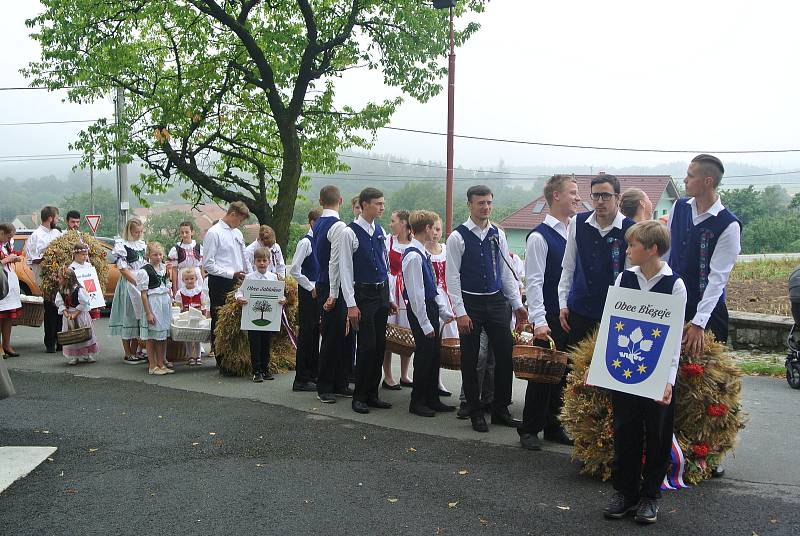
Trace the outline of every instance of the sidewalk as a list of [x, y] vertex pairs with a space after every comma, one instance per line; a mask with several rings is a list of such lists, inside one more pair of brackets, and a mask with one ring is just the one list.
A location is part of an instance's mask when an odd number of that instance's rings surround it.
[[[350, 399], [342, 398], [335, 404], [323, 404], [316, 399], [315, 393], [291, 392], [294, 372], [276, 376], [276, 380], [257, 384], [246, 378], [221, 378], [211, 360], [207, 359], [201, 368], [176, 364], [176, 373], [168, 376], [149, 376], [144, 365], [127, 365], [122, 360], [122, 351], [120, 341], [107, 336], [107, 318], [98, 320], [97, 337], [102, 349], [97, 364], [68, 366], [62, 354], [44, 354], [41, 328], [14, 327], [12, 342], [15, 349], [23, 356], [5, 360], [9, 368], [53, 374], [69, 374], [91, 378], [109, 378], [153, 384], [176, 389], [233, 398], [247, 399], [295, 409], [313, 414], [318, 419], [340, 418], [395, 429], [457, 439], [477, 440], [488, 444], [518, 446], [518, 435], [514, 429], [491, 425], [489, 434], [479, 434], [472, 431], [469, 420], [457, 420], [454, 414], [441, 414], [434, 418], [421, 418], [408, 413], [409, 389], [398, 391], [381, 390], [381, 397], [394, 405], [390, 410], [373, 410], [367, 415], [356, 414], [350, 407]], [[792, 409], [800, 402], [800, 392], [790, 389], [783, 379], [745, 376], [742, 402], [749, 419], [746, 428], [740, 432], [736, 455], [725, 460], [726, 479], [757, 483], [782, 484], [800, 487], [800, 464], [796, 463], [796, 435], [800, 429], [800, 414]], [[461, 382], [460, 372], [443, 370], [443, 381], [454, 396], [442, 400], [455, 405]], [[516, 417], [521, 418], [526, 382], [514, 379], [513, 403], [510, 409]], [[544, 450], [569, 455], [571, 448], [544, 442]], [[399, 359], [395, 359], [395, 378], [399, 378]]]

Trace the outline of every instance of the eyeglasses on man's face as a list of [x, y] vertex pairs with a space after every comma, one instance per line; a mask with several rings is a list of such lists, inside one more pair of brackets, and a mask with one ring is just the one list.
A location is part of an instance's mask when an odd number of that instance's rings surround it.
[[598, 201], [603, 200], [601, 201], [607, 202], [611, 200], [616, 194], [607, 192], [593, 192], [590, 194], [593, 201]]

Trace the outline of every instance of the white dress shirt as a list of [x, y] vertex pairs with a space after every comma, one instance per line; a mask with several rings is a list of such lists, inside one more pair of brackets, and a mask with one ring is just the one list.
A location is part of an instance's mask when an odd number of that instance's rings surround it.
[[204, 251], [203, 266], [208, 274], [233, 280], [235, 272], [242, 271], [246, 272], [250, 271], [250, 266], [246, 259], [244, 249], [245, 249], [243, 236], [240, 230], [231, 228], [224, 220], [220, 220], [207, 231], [203, 244]]
[[[466, 315], [462, 294], [460, 271], [465, 245], [463, 238], [458, 231], [454, 230], [447, 239], [446, 244], [447, 265], [446, 278], [448, 292], [454, 311], [457, 317]], [[522, 304], [518, 283], [505, 261], [510, 263], [507, 242], [505, 234], [502, 230], [498, 229], [500, 254], [505, 259], [499, 259], [499, 267], [501, 275], [501, 291], [511, 304], [513, 310], [521, 308]], [[482, 241], [487, 237], [490, 227], [495, 227], [490, 222], [483, 230], [469, 218], [464, 224], [466, 228], [472, 232]], [[482, 295], [490, 295], [494, 293], [471, 293], [467, 294]]]
[[[261, 280], [276, 281], [279, 279], [275, 273], [268, 271], [268, 270], [262, 273], [257, 270], [252, 271], [245, 275], [244, 281]], [[236, 291], [235, 296], [236, 299], [242, 298], [244, 297], [242, 289], [244, 282], [243, 282]]]
[[[331, 243], [330, 257], [328, 267], [330, 295], [334, 300], [338, 298], [341, 283], [340, 278], [340, 243], [339, 236], [347, 226], [345, 223], [340, 220], [332, 225], [326, 234], [326, 238]], [[321, 217], [325, 217], [329, 216], [339, 218], [339, 213], [331, 209], [323, 209]]]
[[[298, 285], [309, 292], [313, 291], [315, 282], [309, 280], [306, 276], [302, 274], [302, 265], [306, 259], [313, 251], [311, 243], [313, 239], [313, 231], [309, 230], [307, 234], [298, 241], [289, 271], [289, 274], [297, 280]], [[305, 240], [307, 236], [309, 239]]]
[[[541, 233], [534, 231], [529, 235], [526, 245], [525, 268], [525, 279], [528, 315], [528, 320], [535, 328], [547, 326], [545, 305], [544, 307], [543, 288], [547, 257], [549, 250], [547, 242]], [[568, 239], [568, 226], [548, 213], [543, 223], [556, 231], [564, 238]]]
[[[435, 331], [427, 316], [422, 263], [423, 258], [414, 252], [404, 255], [402, 262], [402, 270], [405, 289], [408, 296], [409, 307], [416, 317], [423, 332], [427, 335]], [[440, 320], [444, 322], [450, 318], [449, 307], [443, 294], [439, 293], [437, 287], [437, 294], [435, 298], [438, 307]], [[423, 244], [413, 238], [408, 247], [416, 247], [428, 260], [430, 257]]]
[[30, 266], [35, 277], [37, 284], [41, 284], [41, 267], [40, 263], [33, 264], [33, 261], [42, 259], [45, 250], [50, 243], [63, 234], [59, 229], [49, 229], [41, 225], [31, 233], [25, 245], [25, 255], [27, 264]]
[[[706, 325], [724, 290], [741, 248], [741, 227], [737, 224], [732, 222], [720, 235], [709, 263], [708, 282], [691, 323], [705, 329]], [[692, 211], [693, 225], [696, 226], [712, 216], [717, 216], [724, 208], [719, 197], [702, 215], [697, 213], [696, 201], [693, 197], [687, 201]], [[675, 205], [673, 204], [667, 224], [670, 229]], [[669, 259], [669, 251], [662, 258]]]
[[[568, 227], [568, 234], [565, 252], [562, 264], [562, 272], [558, 287], [559, 305], [561, 309], [567, 308], [567, 301], [573, 282], [573, 277], [577, 260], [576, 223], [576, 218], [572, 218]], [[586, 223], [597, 229], [602, 238], [604, 237], [614, 229], [622, 229], [622, 224], [625, 218], [621, 211], [618, 211], [612, 223], [608, 227], [601, 228], [597, 222], [595, 213], [594, 212], [587, 218]], [[625, 268], [629, 267], [627, 256], [625, 256]]]
[[[649, 291], [665, 276], [671, 276], [673, 272], [666, 262], [662, 262], [661, 269], [649, 280], [642, 274], [640, 266], [635, 266], [627, 269], [636, 274], [640, 290]], [[672, 354], [672, 359], [670, 369], [669, 383], [674, 386], [678, 369], [681, 350], [681, 345], [682, 337], [678, 335]], [[685, 285], [682, 279], [678, 278], [673, 285], [672, 294], [680, 299], [682, 304], [679, 313], [682, 317], [687, 299], [687, 293]], [[620, 286], [621, 279], [623, 274], [620, 272], [613, 286]], [[683, 325], [683, 318], [680, 324]]]
[[282, 250], [279, 244], [275, 243], [270, 247], [266, 246], [257, 239], [245, 249], [245, 254], [251, 268], [255, 268], [254, 256], [255, 250], [262, 247], [266, 249], [270, 252], [270, 263], [268, 269], [270, 272], [274, 273], [284, 279], [286, 275], [286, 266]]
[[[353, 255], [357, 250], [359, 246], [359, 241], [353, 229], [346, 225], [344, 229], [339, 235], [339, 274], [341, 290], [343, 296], [347, 307], [352, 307], [356, 306], [354, 295], [354, 278]], [[367, 222], [360, 214], [355, 221], [369, 236], [373, 236], [376, 229], [375, 222]], [[394, 297], [389, 292], [390, 303], [394, 303]], [[384, 261], [388, 273], [388, 264], [384, 255]], [[330, 295], [334, 295], [333, 288]]]

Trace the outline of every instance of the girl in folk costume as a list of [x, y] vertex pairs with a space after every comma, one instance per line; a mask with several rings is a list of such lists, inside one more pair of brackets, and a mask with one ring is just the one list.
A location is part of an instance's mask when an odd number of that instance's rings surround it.
[[270, 257], [269, 271], [277, 275], [280, 280], [284, 280], [286, 273], [286, 264], [279, 244], [277, 244], [274, 230], [269, 226], [265, 225], [260, 225], [258, 239], [249, 245], [245, 251], [247, 260], [250, 264], [250, 268], [255, 272], [255, 267], [254, 254], [255, 250], [262, 247], [268, 250]]
[[[209, 315], [209, 300], [207, 294], [198, 280], [198, 278], [195, 268], [191, 267], [187, 267], [180, 270], [181, 284], [181, 288], [175, 296], [175, 303], [180, 306], [182, 311], [186, 311], [191, 307], [201, 311], [207, 318]], [[188, 365], [202, 365], [200, 342], [185, 342], [186, 354], [188, 357]]]
[[115, 257], [120, 276], [116, 286], [109, 323], [109, 334], [121, 337], [125, 356], [123, 361], [128, 364], [139, 364], [145, 362], [147, 358], [136, 352], [139, 348], [138, 340], [142, 313], [141, 295], [137, 287], [137, 275], [146, 262], [145, 257], [146, 244], [142, 239], [143, 227], [142, 221], [137, 218], [130, 218], [126, 224], [121, 239], [116, 239], [112, 254]]
[[10, 342], [13, 319], [18, 318], [21, 313], [20, 288], [19, 281], [14, 267], [24, 259], [13, 251], [11, 244], [16, 228], [10, 223], [1, 223], [0, 228], [0, 268], [4, 271], [8, 281], [8, 294], [0, 302], [0, 331], [2, 335], [3, 358], [20, 356], [13, 349]]
[[[82, 242], [77, 242], [73, 249], [73, 261], [68, 267], [74, 271], [78, 270], [86, 266], [92, 266], [88, 259], [89, 259], [89, 249], [88, 245]], [[99, 308], [94, 308], [90, 310], [90, 316], [92, 320], [96, 320], [100, 318], [100, 312]]]
[[170, 333], [170, 327], [172, 315], [171, 306], [171, 285], [166, 266], [163, 262], [164, 252], [163, 248], [158, 242], [149, 242], [147, 246], [146, 255], [148, 262], [137, 274], [137, 288], [141, 293], [143, 311], [140, 334], [140, 339], [146, 341], [149, 370], [150, 375], [162, 375], [173, 373], [172, 369], [168, 368], [166, 360], [166, 340]]
[[[432, 228], [431, 239], [424, 244], [426, 251], [430, 254], [430, 258], [434, 273], [439, 294], [445, 298], [444, 302], [448, 310], [449, 317], [454, 317], [452, 306], [448, 295], [445, 276], [446, 270], [446, 245], [439, 242], [442, 236], [442, 229], [441, 218], [437, 218]], [[459, 339], [459, 335], [455, 322], [447, 322], [442, 328], [442, 333], [441, 338]], [[438, 383], [438, 388], [439, 396], [450, 396], [451, 394], [443, 384], [440, 373]]]
[[[394, 300], [398, 310], [397, 314], [389, 317], [388, 323], [410, 329], [410, 325], [408, 320], [406, 304], [403, 298], [402, 256], [411, 240], [411, 228], [409, 222], [409, 211], [400, 210], [392, 212], [389, 226], [392, 234], [387, 236], [387, 248], [390, 273], [389, 276], [390, 292], [393, 293]], [[393, 379], [391, 363], [391, 352], [386, 351], [384, 358], [383, 370], [384, 374], [383, 388], [391, 390], [397, 390], [401, 389], [400, 385], [411, 387], [412, 383], [409, 374], [410, 354], [400, 356], [401, 362], [401, 375], [399, 385]]]
[[168, 258], [170, 266], [170, 272], [173, 283], [173, 292], [177, 292], [183, 283], [182, 277], [178, 277], [184, 268], [194, 268], [199, 286], [203, 287], [203, 275], [201, 271], [203, 252], [202, 245], [192, 238], [194, 227], [190, 221], [184, 221], [179, 226], [179, 240], [169, 251]]
[[95, 363], [95, 357], [99, 352], [92, 319], [89, 313], [90, 309], [90, 298], [86, 290], [79, 284], [74, 269], [67, 267], [63, 267], [58, 274], [59, 287], [54, 301], [59, 313], [63, 317], [62, 324], [63, 332], [71, 329], [87, 327], [91, 329], [91, 338], [86, 341], [74, 344], [64, 345], [62, 349], [64, 356], [68, 358], [67, 365], [75, 365], [80, 362]]

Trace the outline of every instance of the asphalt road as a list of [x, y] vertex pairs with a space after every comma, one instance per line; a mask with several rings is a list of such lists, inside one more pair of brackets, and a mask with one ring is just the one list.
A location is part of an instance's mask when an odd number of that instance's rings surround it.
[[[12, 376], [20, 395], [0, 403], [0, 445], [55, 445], [59, 450], [36, 470], [0, 494], [0, 534], [153, 534], [167, 531], [178, 534], [623, 534], [644, 532], [630, 520], [605, 521], [600, 513], [611, 494], [611, 486], [580, 475], [579, 467], [559, 452], [530, 453], [510, 446], [410, 432], [238, 398], [223, 397], [130, 381], [14, 370]], [[646, 531], [661, 534], [800, 534], [800, 486], [765, 484], [722, 478], [682, 492], [669, 492], [662, 501], [659, 523]], [[795, 434], [796, 429], [784, 429], [785, 435]]]

